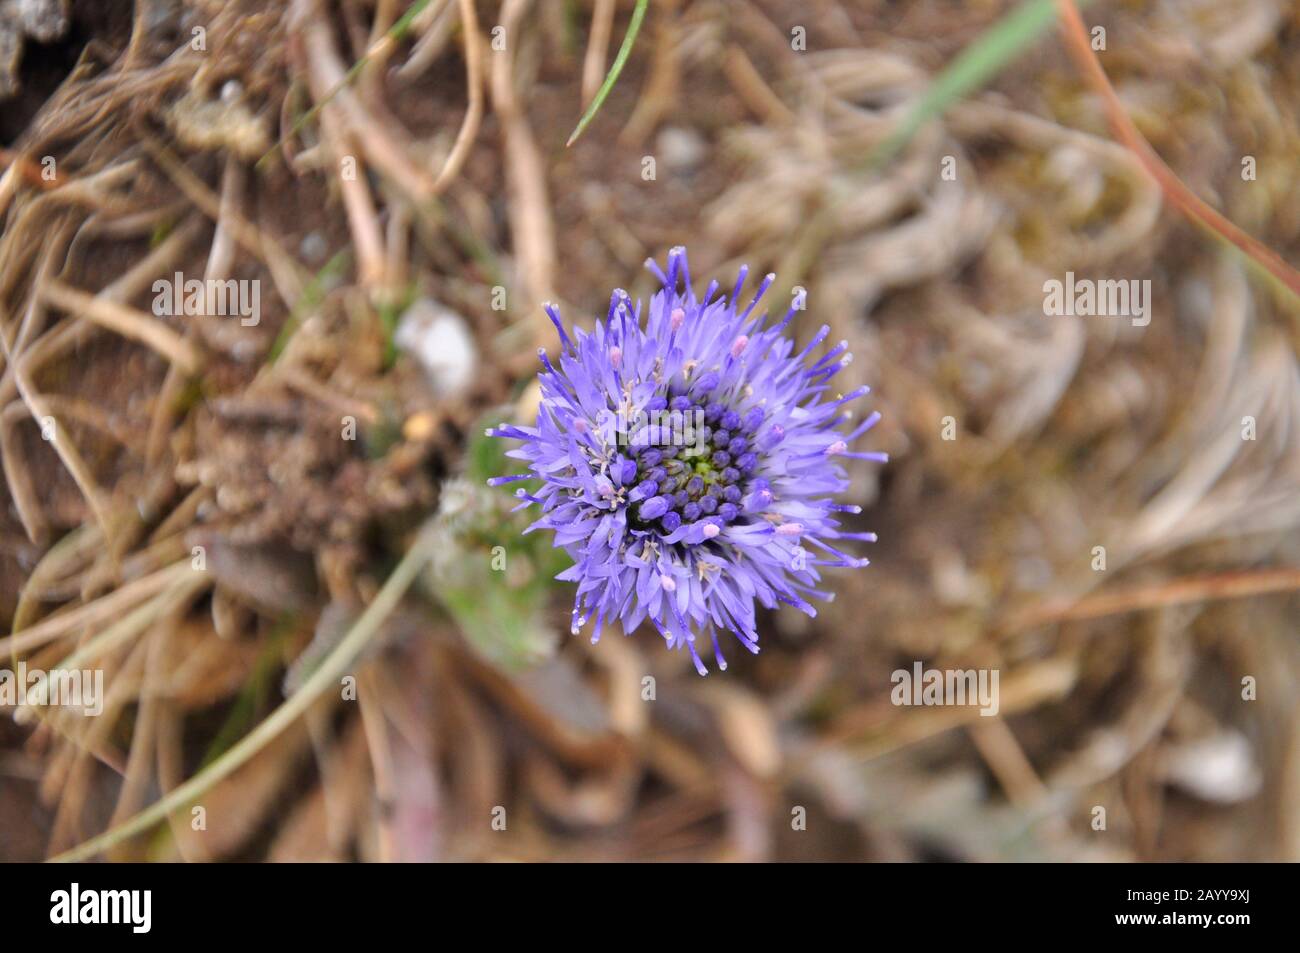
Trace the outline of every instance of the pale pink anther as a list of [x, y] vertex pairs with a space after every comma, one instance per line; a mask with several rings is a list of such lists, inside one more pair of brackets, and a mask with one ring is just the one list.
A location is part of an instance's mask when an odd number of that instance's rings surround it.
[[707, 523], [704, 527], [702, 532], [706, 539], [711, 539], [719, 535], [720, 529], [715, 523]]
[[672, 330], [676, 331], [681, 327], [685, 319], [685, 311], [681, 308], [674, 308], [670, 315], [670, 325]]
[[776, 527], [775, 531], [778, 535], [787, 536], [798, 536], [802, 534], [804, 530], [803, 524], [796, 522], [792, 522], [782, 524]]
[[749, 340], [746, 335], [741, 335], [736, 338], [731, 347], [731, 354], [733, 358], [738, 358], [747, 346]]

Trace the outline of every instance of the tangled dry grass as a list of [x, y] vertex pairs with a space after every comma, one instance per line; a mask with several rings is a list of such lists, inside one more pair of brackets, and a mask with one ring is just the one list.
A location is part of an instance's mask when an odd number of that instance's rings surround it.
[[[833, 579], [838, 598], [813, 621], [787, 611], [766, 618], [762, 655], [704, 681], [651, 639], [562, 640], [547, 660], [518, 671], [485, 658], [435, 605], [409, 598], [356, 665], [357, 701], [328, 697], [202, 798], [206, 830], [178, 811], [161, 830], [114, 845], [113, 859], [1295, 859], [1300, 857], [1300, 650], [1295, 639], [1300, 568], [1300, 325], [1295, 300], [1163, 206], [1160, 189], [1107, 131], [1102, 106], [1050, 37], [979, 96], [956, 106], [884, 167], [865, 162], [947, 60], [1000, 13], [1001, 4], [786, 4], [729, 0], [655, 3], [633, 61], [584, 139], [563, 150], [577, 112], [599, 82], [628, 10], [610, 0], [573, 5], [432, 0], [398, 42], [389, 33], [406, 8], [394, 0], [140, 1], [130, 22], [105, 23], [7, 149], [0, 181], [0, 434], [4, 479], [0, 654], [38, 667], [101, 666], [110, 692], [102, 718], [29, 708], [0, 733], [0, 859], [52, 856], [140, 812], [249, 732], [353, 622], [462, 466], [481, 413], [509, 404], [526, 414], [543, 299], [593, 314], [615, 285], [645, 296], [644, 259], [687, 243], [700, 274], [776, 270], [781, 291], [808, 289], [811, 329], [824, 320], [856, 353], [846, 386], [872, 384], [892, 465], [854, 475], [865, 524], [881, 533], [871, 569]], [[1111, 36], [1104, 66], [1138, 126], [1189, 187], [1289, 261], [1300, 253], [1300, 12], [1280, 1], [1106, 4], [1089, 13]], [[416, 298], [459, 314], [473, 338], [475, 373], [455, 394], [438, 391], [411, 357], [392, 354], [392, 322]], [[1069, 272], [1151, 279], [1155, 312], [1148, 328], [1119, 319], [1042, 316], [1042, 282]], [[1001, 714], [892, 706], [889, 674], [912, 664], [1001, 670]], [[262, 282], [261, 322], [151, 314], [151, 284], [174, 273]], [[565, 593], [555, 591], [550, 620], [563, 633]], [[791, 27], [807, 29], [807, 51], [791, 50]], [[1257, 700], [1241, 701], [1242, 677], [1258, 680]]]

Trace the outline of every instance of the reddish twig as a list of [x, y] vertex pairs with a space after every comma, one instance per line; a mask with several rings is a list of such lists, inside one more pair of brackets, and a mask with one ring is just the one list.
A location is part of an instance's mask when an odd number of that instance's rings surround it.
[[1295, 295], [1300, 298], [1300, 274], [1271, 249], [1239, 228], [1193, 193], [1158, 155], [1138, 130], [1126, 112], [1090, 45], [1086, 29], [1074, 0], [1057, 0], [1068, 52], [1102, 97], [1109, 121], [1116, 136], [1138, 159], [1169, 201], [1190, 219], [1203, 225], [1232, 244], [1270, 273]]
[[1185, 578], [1148, 586], [1136, 586], [1074, 599], [1052, 601], [1031, 607], [1012, 616], [1002, 629], [1010, 635], [1043, 625], [1067, 621], [1076, 621], [1135, 611], [1185, 604], [1300, 590], [1300, 566], [1269, 569], [1212, 574]]

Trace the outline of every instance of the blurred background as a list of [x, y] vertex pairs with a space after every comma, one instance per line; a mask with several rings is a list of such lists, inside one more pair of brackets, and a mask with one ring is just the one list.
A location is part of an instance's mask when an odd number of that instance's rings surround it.
[[[36, 706], [7, 708], [0, 723], [0, 860], [42, 860], [116, 828], [195, 777], [169, 816], [98, 843], [109, 860], [1300, 860], [1300, 600], [1300, 307], [1285, 276], [1300, 254], [1300, 3], [1284, 0], [1107, 0], [1082, 6], [1085, 34], [1062, 32], [1053, 2], [654, 0], [608, 95], [578, 141], [565, 145], [639, 15], [626, 0], [230, 0], [0, 0], [0, 434], [4, 479], [0, 531], [0, 667], [90, 667], [106, 673], [103, 715]], [[872, 385], [873, 446], [893, 459], [852, 469], [857, 528], [879, 532], [868, 569], [827, 573], [835, 598], [813, 620], [791, 609], [760, 613], [761, 651], [703, 679], [652, 630], [591, 644], [567, 633], [573, 586], [551, 580], [568, 563], [486, 479], [507, 465], [482, 428], [536, 411], [536, 347], [555, 345], [542, 301], [589, 328], [618, 286], [644, 299], [655, 287], [642, 262], [685, 244], [698, 286], [774, 270], [773, 310], [807, 292], [794, 335], [803, 342], [824, 322], [856, 355], [839, 386]], [[892, 705], [891, 673], [915, 665], [1000, 672], [1000, 710]], [[1151, 320], [1044, 314], [1044, 281], [1149, 279]], [[160, 314], [155, 283], [180, 276], [258, 288], [256, 311]], [[1226, 240], [1187, 197], [1199, 197], [1276, 256]], [[1115, 130], [1115, 103], [1171, 169], [1170, 180]], [[281, 732], [238, 746], [283, 703], [302, 709]], [[415, 569], [411, 590], [363, 619], [387, 580]]]

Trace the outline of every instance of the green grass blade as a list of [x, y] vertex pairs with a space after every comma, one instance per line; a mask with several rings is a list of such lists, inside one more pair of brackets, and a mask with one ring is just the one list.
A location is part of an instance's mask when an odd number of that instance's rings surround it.
[[[926, 123], [940, 116], [954, 103], [980, 88], [1021, 53], [1057, 20], [1056, 0], [1027, 0], [988, 29], [962, 51], [934, 81], [896, 130], [869, 155], [866, 164], [875, 167], [896, 155]], [[1088, 0], [1080, 0], [1078, 6], [1083, 7]]]
[[596, 94], [566, 143], [566, 148], [572, 145], [580, 136], [599, 110], [618, 78], [627, 60], [641, 27], [644, 16], [649, 4], [649, 0], [637, 0], [627, 32], [615, 60]]
[[323, 299], [329, 283], [339, 275], [350, 258], [350, 251], [345, 248], [336, 253], [305, 286], [268, 353], [266, 364], [274, 364], [278, 359], [292, 337], [296, 332], [304, 315], [315, 309]]

